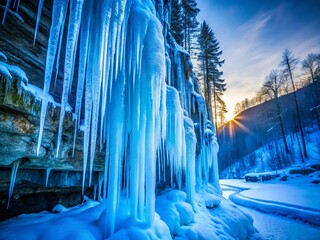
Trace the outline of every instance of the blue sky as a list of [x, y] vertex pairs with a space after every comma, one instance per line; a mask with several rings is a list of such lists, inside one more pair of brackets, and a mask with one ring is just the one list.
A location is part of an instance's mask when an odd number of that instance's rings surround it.
[[212, 28], [220, 44], [225, 62], [222, 68], [227, 85], [227, 90], [224, 97], [226, 103], [229, 111], [228, 118], [233, 116], [234, 108], [235, 104], [247, 97], [252, 98], [260, 88], [265, 78], [272, 69], [277, 68], [280, 61], [282, 53], [285, 48], [289, 48], [296, 56], [303, 60], [308, 53], [320, 53], [320, 0], [198, 0], [198, 5], [200, 12], [198, 18], [199, 22], [206, 21]]

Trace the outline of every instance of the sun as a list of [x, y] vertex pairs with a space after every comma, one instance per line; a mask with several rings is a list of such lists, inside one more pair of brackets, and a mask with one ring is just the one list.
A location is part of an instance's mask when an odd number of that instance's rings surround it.
[[234, 119], [235, 115], [234, 117], [233, 111], [231, 111], [229, 110], [226, 114], [226, 120], [229, 121], [233, 119]]

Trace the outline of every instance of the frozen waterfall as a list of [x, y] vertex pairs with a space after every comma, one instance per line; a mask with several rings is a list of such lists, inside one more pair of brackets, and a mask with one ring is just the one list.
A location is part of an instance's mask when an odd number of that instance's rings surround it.
[[[98, 147], [106, 151], [105, 168], [104, 176], [99, 175], [98, 196], [102, 196], [106, 203], [105, 218], [105, 234], [110, 237], [115, 231], [121, 195], [129, 199], [131, 220], [151, 226], [153, 222], [155, 211], [155, 198], [156, 174], [158, 169], [159, 181], [168, 181], [170, 185], [186, 191], [188, 200], [192, 204], [196, 185], [212, 181], [218, 187], [217, 145], [213, 124], [207, 120], [205, 101], [196, 88], [191, 72], [192, 66], [188, 53], [179, 46], [168, 32], [169, 14], [162, 1], [157, 1], [158, 14], [153, 0], [94, 0], [90, 1], [78, 0], [55, 0], [53, 5], [52, 22], [48, 44], [37, 152], [40, 152], [48, 102], [46, 97], [49, 93], [55, 67], [59, 66], [58, 61], [64, 61], [63, 90], [61, 97], [61, 109], [56, 151], [58, 158], [60, 147], [63, 143], [62, 139], [64, 118], [75, 71], [77, 71], [77, 87], [75, 111], [75, 125], [74, 142], [80, 125], [80, 118], [84, 116], [83, 169], [83, 189], [86, 182], [86, 172], [89, 171], [89, 186], [91, 181], [95, 155]], [[36, 39], [43, 1], [40, 0], [34, 40]], [[66, 50], [64, 59], [59, 59], [62, 49]], [[18, 163], [13, 166], [13, 183]], [[65, 23], [68, 23], [67, 34], [63, 35]], [[6, 13], [11, 1], [7, 0]], [[48, 168], [46, 183], [47, 184], [50, 171]], [[63, 41], [67, 47], [61, 47]]]

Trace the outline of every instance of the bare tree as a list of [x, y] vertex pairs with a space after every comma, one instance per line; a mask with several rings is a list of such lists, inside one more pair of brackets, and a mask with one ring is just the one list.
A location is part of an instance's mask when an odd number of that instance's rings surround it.
[[[296, 59], [293, 54], [290, 50], [286, 49], [285, 49], [282, 56], [282, 60], [280, 64], [283, 68], [284, 74], [288, 75], [292, 85], [295, 103], [298, 119], [299, 126], [302, 140], [303, 150], [305, 158], [308, 158], [307, 150], [306, 145], [303, 129], [301, 120], [301, 116], [298, 104], [296, 93], [296, 89], [295, 84], [293, 78], [293, 73], [299, 61], [297, 57]], [[302, 161], [304, 162], [303, 158]]]
[[[318, 89], [316, 85], [317, 85], [315, 81], [316, 81], [316, 77], [317, 71], [319, 67], [319, 59], [320, 54], [316, 55], [317, 54], [310, 53], [302, 62], [302, 69], [309, 75], [308, 78], [310, 79], [309, 84], [311, 84], [311, 94], [314, 106], [316, 106], [319, 104], [318, 93]], [[318, 111], [313, 111], [317, 121], [318, 126], [320, 129], [320, 119]]]
[[315, 54], [311, 53], [312, 54], [308, 54], [307, 58], [302, 61], [302, 69], [306, 71], [309, 75], [310, 74], [311, 79], [311, 83], [315, 82], [314, 81], [315, 72], [317, 68], [317, 56]]
[[282, 113], [279, 101], [280, 91], [281, 86], [283, 82], [283, 79], [281, 79], [280, 74], [278, 70], [272, 70], [268, 76], [266, 77], [265, 81], [261, 90], [262, 95], [267, 95], [271, 98], [269, 99], [274, 99], [275, 104], [277, 113], [277, 116], [279, 121], [281, 132], [282, 137], [285, 148], [286, 154], [290, 153], [287, 142], [284, 128], [283, 119]]

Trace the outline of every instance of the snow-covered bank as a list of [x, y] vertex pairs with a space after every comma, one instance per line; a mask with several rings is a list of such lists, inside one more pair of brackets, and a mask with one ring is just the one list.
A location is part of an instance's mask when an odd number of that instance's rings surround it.
[[[242, 212], [233, 204], [231, 204], [221, 197], [211, 185], [207, 185], [205, 188], [195, 194], [195, 201], [191, 204], [187, 202], [186, 193], [179, 190], [166, 189], [156, 200], [156, 212], [154, 224], [150, 227], [142, 222], [140, 223], [132, 220], [128, 203], [129, 199], [121, 199], [120, 206], [115, 226], [115, 233], [108, 239], [210, 239], [245, 239], [255, 231], [252, 225], [252, 218]], [[24, 214], [0, 223], [0, 239], [21, 239], [21, 235], [25, 239], [71, 239], [103, 239], [104, 233], [104, 224], [106, 217], [106, 202], [100, 203], [87, 199], [87, 202], [75, 207], [68, 209], [62, 207], [58, 207], [54, 210], [60, 213], [43, 212], [36, 214]]]
[[250, 237], [250, 240], [305, 240], [307, 235], [307, 240], [319, 240], [320, 236], [320, 228], [315, 226], [306, 224], [302, 222], [293, 220], [286, 217], [276, 215], [268, 214], [252, 209], [239, 206], [240, 209], [248, 214], [253, 218], [254, 222], [254, 226], [258, 232], [254, 234]]
[[264, 212], [269, 213], [277, 214], [304, 221], [315, 225], [320, 226], [320, 186], [317, 184], [311, 183], [311, 176], [300, 176], [299, 179], [290, 179], [286, 182], [281, 182], [277, 179], [263, 183], [246, 182], [243, 180], [220, 180], [221, 184], [234, 191], [242, 191], [241, 194], [238, 193], [230, 195], [230, 199], [237, 204], [251, 208], [257, 209]]

